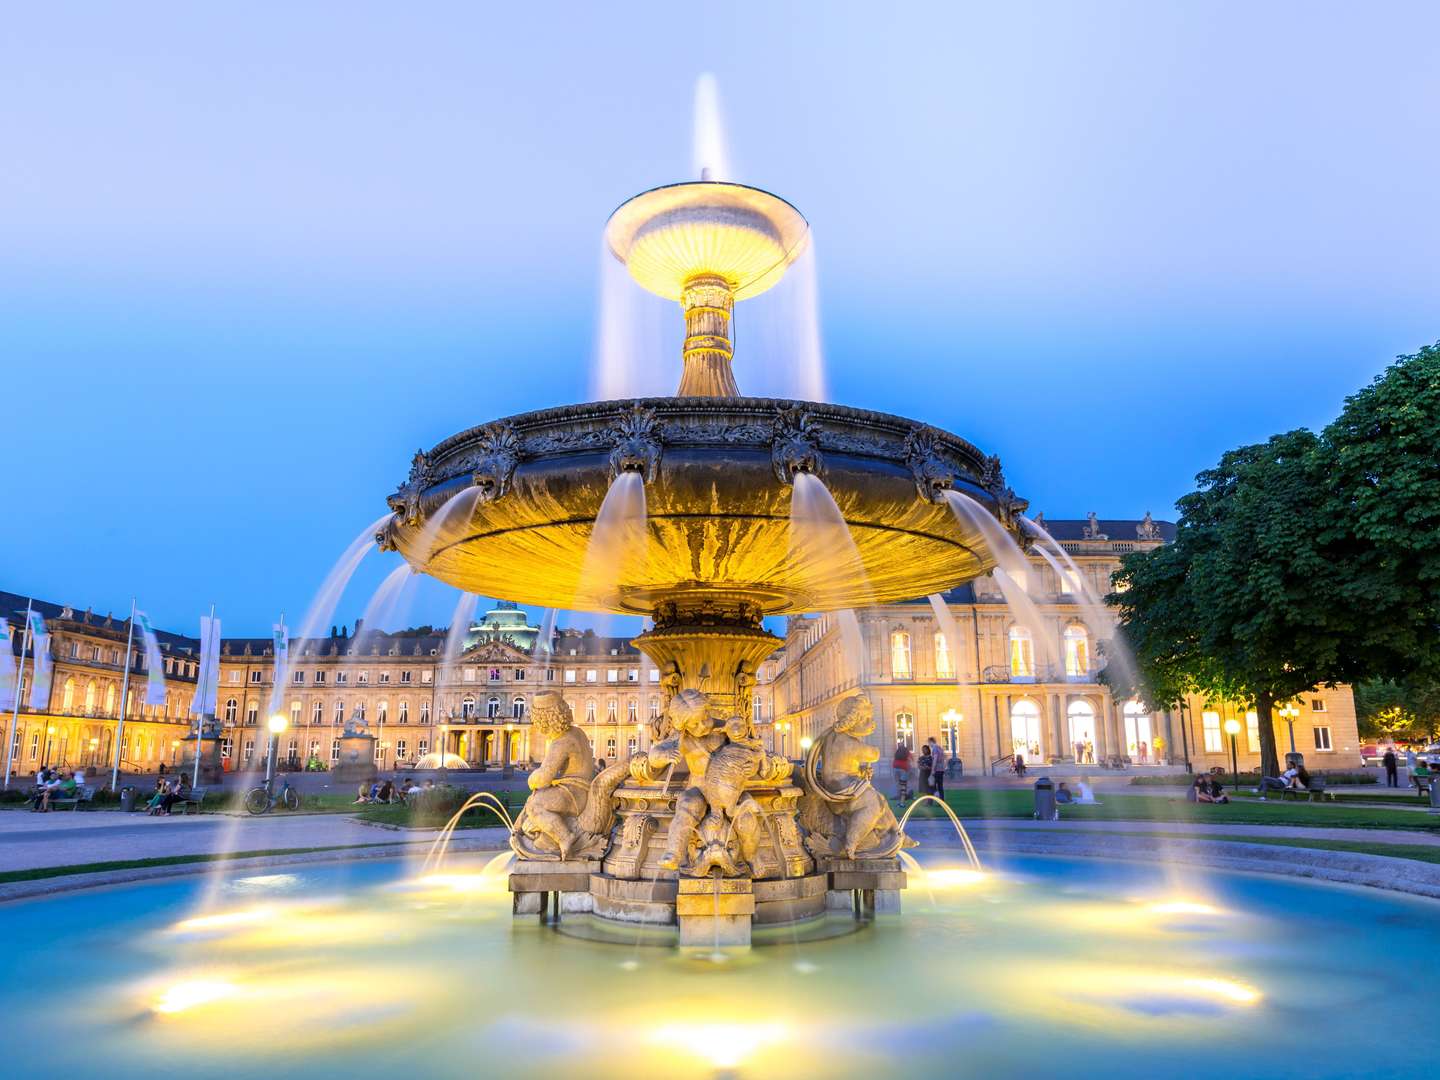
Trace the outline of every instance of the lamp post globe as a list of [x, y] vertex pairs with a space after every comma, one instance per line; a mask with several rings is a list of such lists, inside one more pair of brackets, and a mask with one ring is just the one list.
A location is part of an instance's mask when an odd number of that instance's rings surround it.
[[268, 723], [268, 728], [270, 732], [269, 749], [267, 760], [266, 781], [268, 785], [273, 779], [279, 735], [285, 731], [288, 726], [288, 721], [284, 714], [278, 712], [270, 716]]
[[1238, 720], [1232, 718], [1226, 720], [1224, 724], [1224, 730], [1229, 735], [1232, 761], [1232, 787], [1238, 788], [1238, 770], [1237, 737], [1240, 727]]

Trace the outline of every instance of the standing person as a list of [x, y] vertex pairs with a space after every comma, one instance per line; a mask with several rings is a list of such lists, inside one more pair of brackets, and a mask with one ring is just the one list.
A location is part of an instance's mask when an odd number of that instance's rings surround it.
[[908, 803], [910, 798], [909, 785], [910, 771], [912, 767], [912, 754], [906, 742], [902, 739], [897, 742], [892, 762], [892, 769], [897, 789], [897, 799], [903, 804]]
[[947, 759], [945, 752], [933, 736], [928, 739], [928, 746], [931, 752], [932, 768], [932, 781], [933, 793], [943, 800], [944, 796], [944, 782]]
[[1392, 744], [1383, 756], [1382, 761], [1386, 775], [1387, 787], [1398, 788], [1398, 760]]
[[918, 763], [919, 775], [919, 791], [923, 794], [931, 794], [931, 783], [930, 779], [933, 766], [933, 760], [930, 748], [927, 744], [922, 747]]

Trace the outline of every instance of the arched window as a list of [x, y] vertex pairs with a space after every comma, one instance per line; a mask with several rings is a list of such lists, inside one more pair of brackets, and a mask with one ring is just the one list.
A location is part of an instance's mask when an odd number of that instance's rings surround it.
[[902, 741], [913, 748], [914, 744], [914, 718], [912, 713], [902, 711], [896, 713], [895, 719], [896, 735], [897, 741]]
[[1071, 701], [1067, 709], [1070, 744], [1067, 748], [1077, 763], [1093, 764], [1095, 760], [1095, 710], [1089, 702], [1084, 700]]
[[1028, 699], [1021, 699], [1012, 704], [1010, 712], [1012, 754], [1021, 756], [1028, 762], [1034, 762], [1042, 759], [1043, 745], [1040, 708], [1037, 703]]
[[107, 684], [105, 689], [104, 704], [104, 710], [106, 715], [113, 715], [115, 707], [116, 690], [113, 684]]
[[618, 701], [614, 697], [607, 699], [607, 723], [614, 724], [618, 722]]
[[467, 694], [462, 700], [461, 707], [461, 715], [463, 719], [469, 719], [474, 715], [475, 705], [475, 700], [472, 696]]
[[492, 696], [487, 700], [486, 711], [487, 718], [493, 719], [498, 717], [500, 713], [500, 701], [498, 697]]
[[596, 701], [592, 698], [586, 699], [585, 710], [585, 722], [589, 724], [596, 724]]
[[627, 722], [633, 725], [638, 722], [638, 702], [634, 697], [627, 700]]
[[428, 724], [430, 721], [430, 702], [427, 700], [421, 702], [420, 711], [420, 724]]
[[651, 719], [657, 719], [660, 714], [660, 699], [653, 695], [649, 700], [649, 715]]
[[335, 725], [342, 725], [345, 721], [345, 707], [342, 699], [337, 699], [334, 704], [333, 716]]
[[237, 717], [238, 702], [234, 697], [227, 699], [224, 709], [224, 722], [231, 724], [235, 724]]
[[408, 724], [409, 720], [408, 699], [400, 699], [398, 709], [398, 722], [401, 724]]
[[951, 654], [947, 637], [943, 631], [937, 631], [934, 636], [934, 643], [936, 674], [937, 678], [955, 678], [955, 667]]
[[512, 701], [512, 717], [517, 720], [523, 719], [525, 711], [525, 698], [522, 696], [516, 696]]
[[318, 699], [313, 702], [312, 709], [312, 723], [317, 724], [323, 723], [323, 702]]
[[949, 756], [956, 758], [959, 754], [959, 734], [963, 716], [954, 710], [950, 710], [941, 715], [940, 724], [941, 735], [940, 741]]
[[382, 699], [378, 702], [377, 711], [377, 721], [382, 724], [388, 722], [388, 699]]
[[911, 644], [911, 637], [907, 631], [898, 629], [891, 632], [891, 662], [893, 679], [912, 679]]
[[1064, 650], [1066, 675], [1073, 678], [1088, 677], [1090, 669], [1090, 662], [1088, 634], [1084, 626], [1077, 624], [1072, 624], [1066, 627], [1064, 634]]
[[292, 727], [299, 727], [302, 705], [298, 699], [291, 702], [290, 711], [290, 720], [289, 722]]
[[1123, 720], [1126, 743], [1126, 755], [1134, 762], [1144, 764], [1159, 763], [1159, 747], [1155, 746], [1152, 736], [1151, 716], [1139, 702], [1129, 701], [1123, 707]]
[[258, 720], [258, 702], [251, 700], [247, 701], [246, 724], [254, 726]]
[[62, 712], [68, 714], [73, 711], [75, 694], [75, 684], [73, 678], [67, 678], [63, 684], [62, 697]]
[[1010, 670], [1012, 678], [1034, 678], [1035, 674], [1033, 641], [1030, 629], [1016, 624], [1010, 627], [1009, 634], [1010, 658]]

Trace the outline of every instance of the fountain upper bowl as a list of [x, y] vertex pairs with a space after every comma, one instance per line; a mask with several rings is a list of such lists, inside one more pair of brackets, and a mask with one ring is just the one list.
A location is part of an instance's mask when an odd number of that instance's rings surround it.
[[[517, 415], [459, 433], [414, 458], [410, 476], [388, 502], [395, 513], [376, 538], [383, 548], [398, 550], [413, 567], [468, 592], [551, 608], [650, 614], [665, 600], [692, 605], [744, 603], [768, 615], [833, 610], [945, 592], [987, 571], [993, 565], [982, 537], [958, 523], [942, 496], [947, 487], [962, 490], [984, 503], [1009, 528], [1024, 505], [1004, 485], [998, 462], [957, 436], [897, 416], [834, 405], [774, 399], [667, 397], [574, 405]], [[621, 473], [637, 473], [645, 485], [646, 511], [643, 534], [614, 566], [586, 569], [586, 550], [610, 484]], [[801, 472], [823, 480], [853, 540], [853, 548], [836, 531], [803, 535], [792, 523], [792, 486]]]
[[669, 299], [680, 300], [687, 282], [700, 277], [723, 277], [737, 301], [756, 296], [775, 285], [808, 243], [808, 222], [792, 204], [768, 191], [729, 182], [697, 181], [659, 187], [635, 196], [613, 212], [604, 231], [608, 248], [643, 288]]

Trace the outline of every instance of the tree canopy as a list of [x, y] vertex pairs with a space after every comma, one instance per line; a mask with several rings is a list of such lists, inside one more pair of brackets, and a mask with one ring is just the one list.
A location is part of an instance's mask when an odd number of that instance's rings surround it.
[[1400, 681], [1375, 679], [1357, 684], [1354, 689], [1359, 732], [1364, 739], [1386, 739], [1425, 745], [1440, 736], [1440, 683], [1413, 678]]
[[1125, 557], [1108, 601], [1117, 609], [1120, 631], [1136, 655], [1139, 685], [1115, 690], [1136, 693], [1155, 708], [1171, 706], [1189, 692], [1253, 703], [1260, 714], [1261, 768], [1267, 776], [1278, 772], [1272, 706], [1317, 686], [1375, 678], [1404, 678], [1440, 667], [1440, 346], [1401, 359], [1366, 389], [1348, 399], [1340, 417], [1319, 435], [1300, 429], [1224, 453], [1216, 466], [1197, 475], [1197, 489], [1176, 503], [1181, 515], [1174, 544]]

